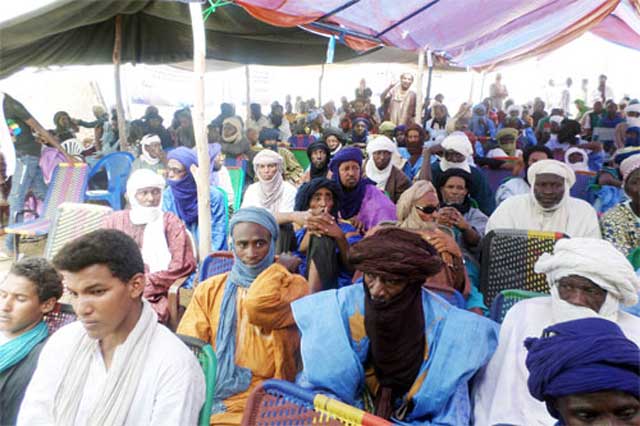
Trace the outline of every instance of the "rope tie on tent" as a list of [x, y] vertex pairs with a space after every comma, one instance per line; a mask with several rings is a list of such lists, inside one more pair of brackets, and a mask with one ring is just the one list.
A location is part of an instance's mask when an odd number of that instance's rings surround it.
[[231, 4], [232, 4], [232, 1], [224, 0], [208, 0], [209, 6], [203, 12], [205, 22], [211, 14], [215, 13], [218, 8]]

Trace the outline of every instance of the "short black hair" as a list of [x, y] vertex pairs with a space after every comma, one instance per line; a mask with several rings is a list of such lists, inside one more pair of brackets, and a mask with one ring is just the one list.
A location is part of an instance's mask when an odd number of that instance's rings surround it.
[[53, 260], [55, 267], [59, 270], [73, 272], [77, 272], [94, 265], [101, 264], [108, 267], [113, 276], [126, 283], [136, 274], [145, 272], [143, 259], [137, 243], [129, 236], [121, 231], [108, 229], [101, 229], [86, 234], [66, 244], [58, 253]]
[[14, 276], [23, 277], [30, 281], [36, 288], [38, 298], [41, 303], [53, 298], [58, 299], [62, 296], [63, 292], [62, 277], [50, 263], [46, 259], [39, 257], [26, 257], [12, 265], [9, 273]]
[[554, 159], [553, 152], [549, 148], [544, 145], [530, 145], [525, 148], [523, 154], [523, 160], [526, 166], [528, 162], [530, 155], [536, 152], [542, 152], [546, 154], [548, 159]]

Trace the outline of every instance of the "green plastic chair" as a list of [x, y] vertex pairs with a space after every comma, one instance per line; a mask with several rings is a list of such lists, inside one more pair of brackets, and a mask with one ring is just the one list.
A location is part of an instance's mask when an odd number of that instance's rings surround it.
[[242, 199], [243, 189], [245, 181], [245, 173], [243, 169], [239, 167], [227, 167], [231, 180], [234, 193], [234, 212], [240, 209]]
[[294, 155], [296, 159], [302, 167], [306, 171], [310, 164], [310, 161], [307, 155], [307, 149], [305, 148], [289, 148], [289, 149]]
[[634, 269], [636, 270], [640, 269], [640, 246], [632, 251], [631, 252], [628, 257], [628, 259], [631, 263]]
[[490, 311], [490, 318], [501, 324], [509, 309], [518, 302], [527, 299], [536, 297], [549, 296], [548, 294], [539, 292], [515, 289], [507, 289], [500, 292], [493, 301]]
[[178, 334], [176, 335], [185, 343], [198, 359], [205, 375], [206, 393], [206, 398], [203, 406], [200, 412], [199, 421], [199, 426], [209, 426], [214, 394], [215, 390], [217, 363], [216, 357], [211, 345], [205, 341], [189, 336]]

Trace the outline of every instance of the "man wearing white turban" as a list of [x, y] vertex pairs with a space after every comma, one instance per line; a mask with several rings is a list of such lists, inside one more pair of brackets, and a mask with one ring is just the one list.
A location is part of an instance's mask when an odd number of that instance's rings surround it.
[[148, 169], [160, 174], [164, 174], [167, 166], [167, 160], [166, 153], [163, 151], [161, 138], [157, 135], [153, 134], [147, 134], [140, 140], [141, 150], [141, 154], [132, 164], [132, 172], [141, 169]]
[[411, 186], [409, 179], [399, 168], [394, 165], [392, 159], [399, 156], [397, 148], [395, 143], [385, 136], [378, 136], [368, 143], [366, 148], [369, 158], [365, 166], [365, 173], [368, 178], [374, 181], [379, 189], [386, 192], [393, 202], [396, 203], [403, 192]]
[[128, 180], [126, 194], [131, 209], [114, 212], [105, 218], [104, 228], [122, 231], [134, 239], [140, 248], [145, 265], [146, 284], [143, 295], [151, 304], [161, 322], [166, 323], [169, 318], [168, 290], [176, 280], [191, 275], [197, 266], [192, 243], [183, 222], [173, 213], [162, 211], [162, 197], [165, 181], [163, 177], [148, 169], [141, 169], [132, 173]]
[[529, 194], [516, 195], [504, 201], [500, 205], [490, 217], [486, 227], [486, 232], [496, 229], [514, 229], [559, 232], [564, 233], [572, 237], [580, 237], [601, 238], [597, 215], [593, 207], [584, 201], [570, 196], [570, 189], [575, 182], [575, 173], [569, 166], [556, 160], [539, 160], [528, 169], [527, 178], [532, 187]]
[[640, 281], [628, 260], [610, 243], [604, 240], [588, 238], [560, 239], [555, 245], [553, 254], [544, 253], [535, 264], [535, 273], [545, 273], [551, 289], [551, 296], [528, 299], [515, 304], [506, 315], [501, 328], [498, 348], [490, 362], [478, 375], [473, 387], [475, 424], [486, 426], [502, 425], [523, 426], [552, 425], [556, 422], [548, 413], [545, 404], [535, 399], [529, 394], [527, 386], [528, 373], [525, 363], [527, 352], [523, 342], [528, 337], [540, 336], [545, 328], [551, 325], [582, 318], [597, 317], [617, 323], [628, 339], [640, 345], [640, 319], [621, 310], [621, 305], [630, 306], [637, 303]]
[[[440, 161], [431, 164], [431, 181], [438, 182], [445, 171], [451, 168], [456, 168], [464, 170], [472, 175], [470, 190], [470, 195], [478, 204], [479, 209], [488, 216], [495, 210], [495, 200], [485, 175], [476, 167], [472, 164], [474, 151], [471, 143], [465, 133], [459, 131], [455, 131], [448, 136], [442, 141], [441, 145], [444, 152]], [[424, 164], [428, 164], [427, 160]]]

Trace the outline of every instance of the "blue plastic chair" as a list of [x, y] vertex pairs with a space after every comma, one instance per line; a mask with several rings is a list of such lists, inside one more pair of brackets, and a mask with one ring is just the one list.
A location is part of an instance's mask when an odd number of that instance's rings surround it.
[[219, 251], [210, 254], [205, 258], [201, 264], [199, 271], [198, 282], [200, 283], [213, 276], [225, 273], [230, 271], [233, 265], [234, 261], [233, 253], [230, 251]]
[[106, 201], [115, 210], [120, 210], [123, 208], [121, 201], [126, 189], [126, 182], [131, 171], [131, 167], [135, 157], [131, 153], [125, 152], [115, 152], [105, 156], [96, 163], [89, 173], [88, 182], [102, 169], [106, 171], [108, 182], [108, 186], [106, 190], [101, 189], [97, 190], [86, 190], [85, 195], [85, 201]]
[[584, 173], [576, 172], [576, 181], [570, 191], [570, 196], [581, 199], [585, 201], [590, 201], [588, 200], [589, 194], [589, 188], [591, 184], [594, 180], [595, 173]]

